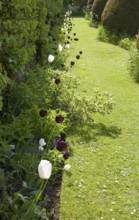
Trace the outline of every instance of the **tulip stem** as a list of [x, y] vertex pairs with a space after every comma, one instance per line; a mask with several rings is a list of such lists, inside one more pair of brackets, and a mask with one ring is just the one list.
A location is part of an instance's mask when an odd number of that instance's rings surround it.
[[56, 127], [56, 125], [55, 125], [49, 137], [47, 144], [48, 147], [49, 144], [51, 139]]
[[29, 208], [25, 214], [21, 219], [22, 220], [26, 219], [24, 218], [27, 217], [31, 214], [33, 214], [30, 212], [33, 212], [34, 208], [34, 207], [37, 203], [43, 192], [45, 188], [48, 181], [44, 182], [46, 180], [43, 180], [40, 187], [40, 193], [39, 191], [38, 196], [37, 194], [35, 198], [32, 202], [32, 203]]
[[45, 180], [43, 180], [40, 187], [40, 191], [36, 197], [34, 201], [35, 203], [36, 204], [41, 196], [46, 186], [47, 182], [47, 180], [45, 183]]

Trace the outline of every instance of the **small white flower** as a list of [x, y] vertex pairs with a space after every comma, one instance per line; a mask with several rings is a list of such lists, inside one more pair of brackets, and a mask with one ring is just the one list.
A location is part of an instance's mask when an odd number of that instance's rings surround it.
[[66, 171], [70, 169], [71, 168], [70, 164], [66, 164], [64, 167], [64, 171], [65, 169]]
[[41, 160], [38, 166], [38, 171], [40, 178], [45, 179], [49, 179], [51, 175], [52, 171], [52, 164], [47, 160]]
[[39, 151], [44, 151], [44, 148], [41, 146], [39, 146]]
[[48, 58], [48, 62], [51, 63], [54, 61], [55, 57], [53, 55], [49, 55]]
[[68, 42], [66, 45], [65, 43], [65, 48], [68, 49], [70, 48], [70, 44]]
[[62, 33], [64, 30], [64, 28], [61, 28]]
[[59, 43], [58, 48], [59, 52], [61, 52], [63, 48], [62, 47]]
[[41, 138], [39, 141], [39, 146], [42, 147], [46, 145], [46, 143], [44, 139], [45, 138]]

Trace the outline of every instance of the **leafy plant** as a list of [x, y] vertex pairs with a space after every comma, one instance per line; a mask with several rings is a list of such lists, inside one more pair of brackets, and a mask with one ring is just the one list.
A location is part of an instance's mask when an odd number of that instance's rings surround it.
[[129, 68], [130, 73], [133, 79], [137, 82], [139, 82], [139, 51], [137, 50], [132, 50], [130, 53]]

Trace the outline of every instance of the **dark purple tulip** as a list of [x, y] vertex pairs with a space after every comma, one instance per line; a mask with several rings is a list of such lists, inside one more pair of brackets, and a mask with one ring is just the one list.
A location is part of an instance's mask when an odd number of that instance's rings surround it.
[[56, 84], [58, 85], [60, 82], [60, 78], [56, 78], [55, 81]]
[[78, 55], [77, 54], [76, 59], [80, 59], [80, 56]]
[[79, 54], [82, 54], [84, 52], [80, 51]]
[[47, 115], [47, 111], [43, 109], [41, 109], [39, 113], [41, 117], [45, 117]]
[[72, 34], [75, 36], [76, 36], [76, 33]]
[[75, 42], [76, 41], [80, 40], [78, 38], [74, 38]]
[[71, 64], [72, 67], [75, 63], [74, 61], [71, 61], [70, 65]]
[[62, 115], [57, 115], [55, 119], [56, 122], [58, 123], [62, 123], [64, 121], [64, 117], [60, 116]]
[[58, 54], [55, 50], [54, 54], [57, 55]]
[[58, 149], [56, 150], [63, 151], [67, 149], [67, 144], [65, 140], [60, 139], [57, 143], [56, 148]]
[[70, 39], [70, 36], [66, 37], [69, 39]]
[[68, 159], [69, 155], [70, 156], [68, 151], [66, 151], [63, 153], [63, 157], [65, 160]]
[[61, 64], [61, 67], [64, 67], [64, 64]]

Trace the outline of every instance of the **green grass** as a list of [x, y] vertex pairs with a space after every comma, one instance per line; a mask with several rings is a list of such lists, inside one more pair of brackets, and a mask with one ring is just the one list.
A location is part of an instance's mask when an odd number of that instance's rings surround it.
[[93, 28], [89, 27], [88, 22], [83, 18], [74, 18], [75, 25], [74, 30], [78, 34], [79, 40], [71, 50], [71, 61], [78, 51], [83, 50], [83, 55], [74, 69], [73, 74], [81, 79], [81, 83], [79, 89], [81, 93], [91, 96], [93, 88], [98, 88], [102, 91], [107, 91], [112, 94], [116, 104], [115, 108], [112, 113], [106, 116], [94, 115], [95, 123], [95, 128], [84, 126], [78, 128], [71, 132], [69, 140], [75, 154], [66, 162], [71, 164], [71, 176], [64, 173], [62, 185], [61, 198], [61, 215], [60, 220], [98, 220], [102, 219], [109, 220], [139, 220], [139, 94], [139, 85], [133, 82], [128, 73], [127, 66], [129, 55], [127, 51], [115, 46], [97, 41], [97, 34], [98, 30]]

